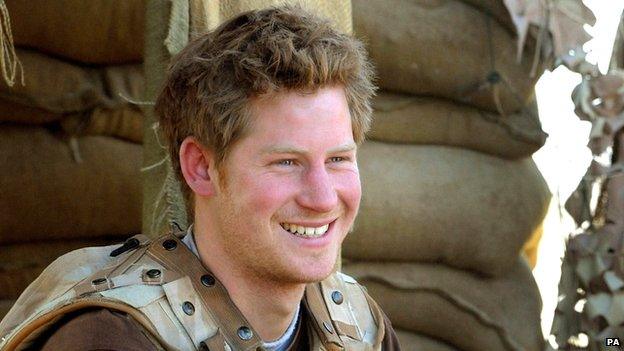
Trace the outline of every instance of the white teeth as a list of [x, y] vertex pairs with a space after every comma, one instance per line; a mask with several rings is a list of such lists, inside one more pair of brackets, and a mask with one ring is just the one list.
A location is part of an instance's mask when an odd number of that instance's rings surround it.
[[320, 235], [324, 234], [327, 230], [328, 229], [328, 225], [324, 225], [324, 226], [316, 228], [315, 231], [315, 235]]
[[282, 223], [281, 226], [286, 230], [298, 236], [310, 238], [314, 238], [319, 237], [326, 233], [328, 229], [329, 224], [324, 225], [320, 227], [304, 227], [299, 225], [287, 223]]

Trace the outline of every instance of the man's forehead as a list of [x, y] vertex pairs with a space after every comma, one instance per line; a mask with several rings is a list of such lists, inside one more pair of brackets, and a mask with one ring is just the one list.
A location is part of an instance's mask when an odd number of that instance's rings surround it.
[[294, 107], [301, 107], [315, 103], [315, 97], [324, 97], [326, 102], [331, 101], [344, 107], [348, 112], [348, 105], [344, 86], [338, 84], [321, 87], [311, 90], [292, 89], [284, 90], [278, 90], [249, 98], [248, 102], [250, 110], [253, 114], [257, 114], [265, 110], [273, 108], [283, 109], [285, 105], [291, 105]]
[[[285, 143], [280, 143], [278, 144], [274, 144], [268, 145], [262, 148], [261, 151], [262, 154], [273, 154], [277, 153], [280, 154], [305, 154], [309, 152], [309, 151], [302, 147], [293, 144]], [[335, 153], [352, 151], [357, 148], [355, 142], [351, 141], [332, 147], [327, 150], [327, 153]]]

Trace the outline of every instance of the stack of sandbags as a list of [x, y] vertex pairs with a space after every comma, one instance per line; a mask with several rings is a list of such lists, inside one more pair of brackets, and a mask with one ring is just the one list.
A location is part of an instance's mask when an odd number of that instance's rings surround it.
[[65, 0], [53, 1], [37, 0], [31, 1], [7, 0], [6, 4], [11, 18], [13, 36], [17, 54], [23, 68], [23, 86], [19, 80], [14, 86], [0, 83], [0, 122], [12, 122], [34, 125], [56, 122], [69, 135], [83, 134], [108, 135], [138, 143], [142, 140], [142, 117], [139, 109], [127, 100], [142, 97], [144, 86], [142, 59], [144, 29], [145, 0], [98, 0], [87, 3], [79, 0]]
[[0, 180], [0, 299], [0, 318], [5, 307], [57, 256], [79, 247], [111, 243], [141, 230], [141, 148], [143, 117], [140, 109], [128, 100], [140, 100], [145, 87], [142, 67], [145, 0], [99, 0], [85, 2], [81, 0], [7, 0], [6, 4], [11, 21], [16, 52], [23, 69], [23, 85], [19, 76], [15, 85], [0, 82], [0, 163], [5, 168]]
[[545, 143], [546, 134], [542, 131], [534, 101], [533, 90], [537, 77], [531, 77], [534, 56], [526, 49], [519, 63], [516, 56], [516, 40], [508, 18], [502, 18], [503, 1], [488, 0], [398, 0], [391, 6], [385, 1], [353, 0], [354, 33], [365, 41], [378, 72], [381, 91], [374, 102], [374, 120], [369, 139], [357, 152], [364, 195], [353, 231], [343, 245], [343, 270], [365, 285], [391, 319], [405, 350], [541, 350], [543, 343], [540, 324], [541, 301], [537, 287], [522, 252], [526, 242], [535, 242], [548, 207], [551, 193], [530, 156]]
[[[403, 350], [517, 350], [543, 350], [543, 339], [540, 329], [540, 318], [541, 308], [540, 295], [529, 268], [523, 260], [518, 258], [504, 276], [497, 278], [487, 278], [474, 273], [449, 267], [443, 264], [411, 263], [356, 263], [345, 266], [345, 270], [363, 284], [389, 317], [397, 331]], [[427, 346], [434, 343], [436, 347]]]
[[366, 43], [379, 75], [379, 85], [384, 89], [392, 92], [431, 97], [460, 102], [488, 111], [510, 114], [520, 111], [533, 100], [535, 83], [539, 77], [530, 75], [534, 63], [532, 46], [528, 44], [519, 63], [517, 59], [517, 46], [514, 33], [500, 24], [497, 19], [461, 0], [395, 0], [393, 7], [382, 1], [372, 1], [354, 0], [353, 5], [353, 20], [355, 34], [363, 39]]

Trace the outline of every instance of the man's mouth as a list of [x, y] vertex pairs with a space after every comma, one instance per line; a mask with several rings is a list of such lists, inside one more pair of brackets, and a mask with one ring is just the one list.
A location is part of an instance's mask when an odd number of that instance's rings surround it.
[[280, 223], [283, 229], [297, 236], [307, 238], [317, 238], [323, 236], [327, 231], [329, 227], [329, 223], [319, 227], [308, 227], [295, 224], [287, 223]]

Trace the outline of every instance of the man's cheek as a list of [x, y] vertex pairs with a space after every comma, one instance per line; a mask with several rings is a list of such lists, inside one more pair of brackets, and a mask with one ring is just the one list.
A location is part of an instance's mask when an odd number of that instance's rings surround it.
[[273, 179], [269, 180], [263, 179], [257, 179], [255, 181], [243, 186], [247, 186], [250, 190], [246, 198], [246, 202], [258, 211], [263, 211], [277, 209], [283, 206], [287, 203], [290, 198], [293, 198], [296, 193], [296, 187], [290, 182], [283, 180], [279, 180]]
[[341, 178], [339, 182], [337, 187], [338, 191], [346, 206], [348, 211], [357, 211], [360, 203], [362, 193], [360, 179], [358, 173], [352, 173]]

